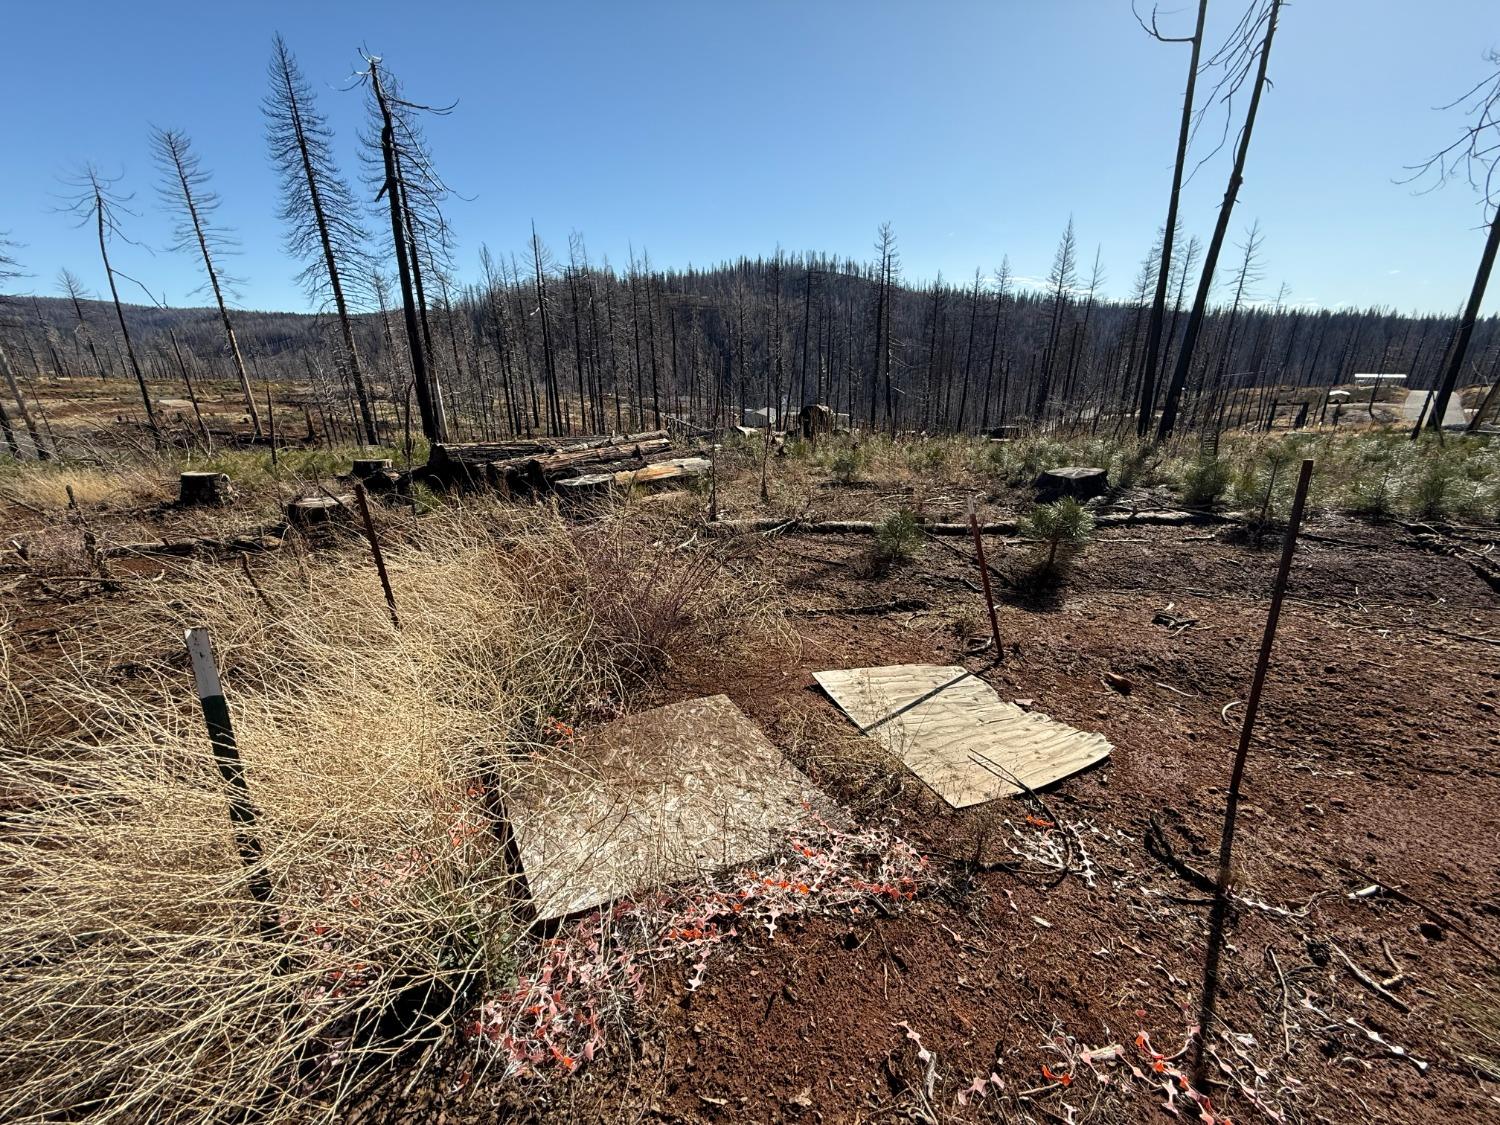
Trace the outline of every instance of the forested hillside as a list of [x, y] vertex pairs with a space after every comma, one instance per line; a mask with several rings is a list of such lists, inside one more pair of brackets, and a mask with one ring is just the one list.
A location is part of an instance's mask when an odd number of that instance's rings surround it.
[[[882, 278], [881, 260], [862, 264], [813, 254], [747, 259], [706, 270], [610, 269], [591, 264], [575, 238], [570, 259], [559, 265], [540, 241], [526, 259], [485, 256], [489, 281], [444, 293], [422, 320], [449, 425], [460, 436], [653, 425], [665, 414], [700, 422], [774, 404], [828, 403], [860, 424], [880, 428], [969, 431], [1025, 421], [1123, 420], [1140, 402], [1151, 260], [1147, 259], [1130, 302], [1097, 299], [1088, 277], [1080, 280], [1072, 238], [1064, 241], [1047, 288], [1021, 287], [1002, 270], [918, 289]], [[1185, 395], [1205, 412], [1235, 386], [1330, 386], [1350, 382], [1355, 372], [1406, 372], [1413, 387], [1434, 385], [1456, 318], [1404, 316], [1390, 309], [1312, 310], [1249, 295], [1255, 262], [1242, 262], [1207, 320]], [[100, 301], [11, 297], [3, 314], [18, 365], [45, 379], [53, 373], [129, 377], [112, 309]], [[307, 381], [336, 425], [352, 426], [359, 414], [342, 367], [336, 317], [241, 310], [234, 317], [242, 351], [256, 379]], [[217, 310], [128, 305], [124, 312], [150, 378], [166, 382], [181, 379], [173, 339], [191, 375], [233, 376]], [[402, 317], [390, 308], [351, 318], [381, 419], [394, 418], [412, 384]], [[1463, 385], [1489, 378], [1500, 334], [1493, 317], [1478, 324]], [[1160, 372], [1171, 370], [1186, 287], [1174, 277]]]

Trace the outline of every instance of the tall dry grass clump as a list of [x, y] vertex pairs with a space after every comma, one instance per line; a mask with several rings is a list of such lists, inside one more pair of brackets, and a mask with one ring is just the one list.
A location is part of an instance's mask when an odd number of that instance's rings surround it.
[[74, 462], [10, 462], [0, 469], [0, 501], [12, 502], [34, 511], [49, 514], [67, 508], [69, 487], [77, 503], [85, 507], [126, 507], [159, 499], [167, 488], [168, 468], [149, 463], [91, 465]]
[[[494, 511], [432, 517], [386, 548], [404, 628], [393, 629], [367, 558], [352, 548], [257, 562], [258, 593], [232, 566], [198, 563], [129, 604], [115, 603], [64, 645], [64, 664], [25, 675], [74, 718], [71, 732], [26, 746], [28, 701], [12, 690], [0, 696], [0, 962], [0, 1120], [76, 1117], [180, 1121], [251, 1114], [269, 1119], [333, 1112], [398, 1060], [412, 1067], [451, 1037], [472, 997], [505, 984], [513, 963], [512, 887], [491, 814], [518, 772], [559, 757], [550, 731], [585, 714], [619, 708], [653, 670], [727, 634], [755, 636], [741, 609], [755, 604], [714, 561], [640, 541], [618, 523], [573, 531], [544, 511], [515, 515]], [[274, 906], [268, 914], [252, 898], [186, 666], [180, 629], [201, 623], [211, 628], [249, 785]], [[621, 567], [607, 579], [594, 568], [603, 559]]]

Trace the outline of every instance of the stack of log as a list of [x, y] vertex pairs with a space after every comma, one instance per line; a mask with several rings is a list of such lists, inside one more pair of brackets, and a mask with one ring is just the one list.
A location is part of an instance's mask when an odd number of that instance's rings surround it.
[[533, 439], [494, 443], [433, 444], [423, 476], [445, 487], [471, 488], [488, 487], [510, 494], [547, 491], [566, 482], [574, 484], [573, 492], [590, 491], [615, 484], [635, 483], [635, 476], [643, 477], [638, 483], [672, 481], [702, 474], [707, 463], [696, 458], [676, 459], [665, 429], [624, 435], [601, 435], [563, 439]]

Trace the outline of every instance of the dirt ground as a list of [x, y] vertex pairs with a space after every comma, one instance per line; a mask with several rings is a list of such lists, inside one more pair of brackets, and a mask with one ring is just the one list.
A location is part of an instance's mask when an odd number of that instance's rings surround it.
[[[1137, 527], [1102, 532], [1048, 605], [1008, 600], [1000, 608], [1005, 660], [969, 656], [963, 637], [983, 615], [965, 542], [929, 543], [919, 558], [878, 579], [858, 578], [865, 543], [842, 537], [757, 537], [736, 565], [772, 571], [798, 643], [728, 677], [678, 668], [662, 700], [725, 691], [815, 780], [865, 818], [892, 820], [941, 870], [944, 882], [892, 917], [806, 919], [768, 940], [747, 940], [693, 992], [670, 969], [658, 976], [625, 1050], [537, 1100], [500, 1100], [506, 1112], [547, 1120], [752, 1121], [1142, 1121], [1162, 1118], [1172, 1083], [1149, 1071], [1152, 1050], [1170, 1071], [1195, 1022], [1209, 898], [1146, 846], [1154, 820], [1183, 867], [1212, 873], [1228, 772], [1265, 616], [1276, 554], [1198, 527]], [[1499, 1108], [1496, 951], [1500, 934], [1500, 782], [1496, 595], [1463, 564], [1406, 547], [1403, 530], [1330, 517], [1314, 521], [1300, 547], [1250, 759], [1236, 851], [1236, 889], [1219, 1005], [1222, 1068], [1208, 1090], [1223, 1121], [1491, 1121]], [[1043, 817], [1010, 800], [954, 812], [910, 774], [881, 761], [812, 682], [814, 670], [902, 662], [963, 663], [1008, 698], [1111, 739], [1110, 760], [1045, 792]], [[498, 1109], [474, 1093], [454, 1099], [432, 1090], [367, 1105], [381, 1119], [488, 1120]], [[1029, 838], [1054, 836], [1047, 817], [1072, 826], [1078, 846], [1066, 873], [1017, 859]], [[1091, 1064], [1081, 1053], [1114, 1045], [1147, 1068]], [[836, 609], [899, 601], [929, 609], [849, 614]], [[1184, 627], [1152, 624], [1160, 610], [1194, 620]], [[1129, 681], [1128, 695], [1105, 684], [1105, 671]]]
[[[655, 703], [724, 691], [811, 777], [866, 822], [889, 821], [929, 857], [940, 876], [910, 907], [889, 916], [823, 917], [794, 922], [771, 940], [744, 940], [696, 992], [666, 968], [635, 1015], [630, 1039], [576, 1078], [531, 1097], [392, 1084], [354, 1114], [361, 1119], [480, 1121], [502, 1114], [550, 1120], [769, 1121], [995, 1120], [1133, 1121], [1194, 1112], [1173, 1093], [1170, 1073], [1195, 1021], [1209, 900], [1190, 873], [1213, 871], [1228, 773], [1275, 570], [1276, 546], [1234, 542], [1223, 527], [1125, 526], [1099, 532], [1058, 589], [1038, 598], [1000, 582], [1003, 659], [971, 650], [988, 629], [967, 540], [928, 540], [918, 557], [875, 576], [865, 564], [866, 537], [756, 534], [734, 542], [732, 566], [773, 581], [773, 598], [790, 624], [789, 641], [742, 668], [673, 668]], [[1500, 856], [1499, 597], [1463, 562], [1420, 549], [1408, 528], [1327, 516], [1312, 521], [1299, 547], [1247, 773], [1220, 1007], [1222, 1065], [1210, 1090], [1218, 1113], [1243, 1121], [1488, 1121], [1500, 1114]], [[1043, 794], [1044, 809], [1006, 800], [956, 812], [862, 738], [812, 681], [815, 670], [907, 662], [964, 664], [1010, 699], [1111, 740], [1111, 758]], [[36, 651], [68, 624], [74, 595], [24, 586], [4, 594], [17, 644]], [[1023, 545], [994, 543], [992, 561], [1002, 575], [1016, 574]], [[1036, 859], [1061, 843], [1066, 825], [1069, 857], [1062, 871]], [[1097, 1061], [1114, 1044], [1126, 1061]]]

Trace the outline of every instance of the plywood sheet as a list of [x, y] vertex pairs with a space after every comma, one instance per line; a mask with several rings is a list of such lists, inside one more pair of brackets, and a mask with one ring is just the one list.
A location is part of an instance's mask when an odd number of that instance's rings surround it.
[[960, 666], [905, 665], [888, 667], [817, 672], [814, 678], [863, 732], [878, 740], [950, 804], [960, 808], [1024, 791], [1021, 784], [1037, 790], [1107, 757], [1112, 748], [1102, 736], [1082, 731], [1001, 700], [989, 685]]
[[560, 917], [722, 866], [751, 862], [769, 853], [772, 835], [805, 824], [812, 814], [835, 816], [831, 804], [725, 695], [717, 695], [660, 708], [620, 719], [592, 734], [580, 736], [560, 759], [531, 769], [510, 796], [510, 808], [524, 870], [539, 919]]

